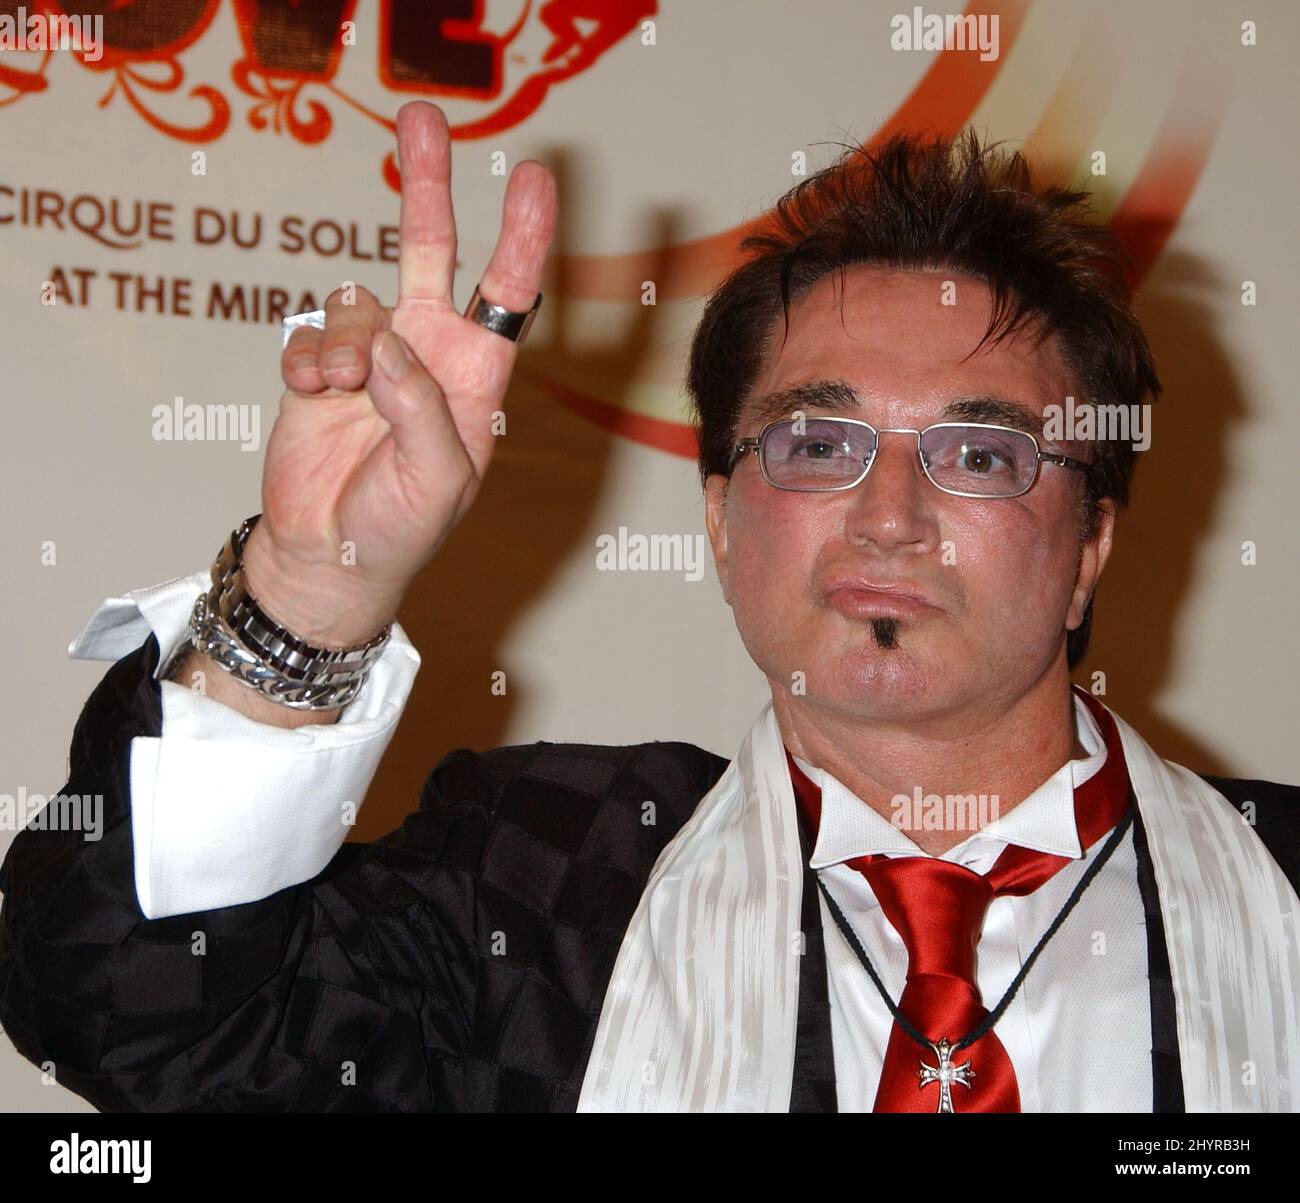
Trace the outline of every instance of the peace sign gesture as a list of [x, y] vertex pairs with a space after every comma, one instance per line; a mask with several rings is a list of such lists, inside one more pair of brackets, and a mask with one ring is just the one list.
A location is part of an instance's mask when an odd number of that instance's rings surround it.
[[[329, 647], [362, 643], [391, 620], [408, 586], [473, 502], [494, 450], [493, 415], [500, 410], [518, 351], [517, 343], [458, 313], [451, 294], [458, 246], [450, 189], [450, 140], [445, 116], [435, 105], [413, 101], [400, 108], [396, 119], [401, 186], [398, 303], [389, 309], [361, 287], [350, 305], [340, 289], [327, 298], [325, 330], [305, 326], [294, 332], [281, 357], [286, 390], [268, 443], [262, 485], [263, 515], [244, 549], [248, 585], [267, 613], [298, 636]], [[540, 163], [527, 159], [516, 165], [508, 179], [501, 232], [479, 287], [483, 299], [513, 311], [528, 311], [537, 297], [556, 216], [555, 177]]]

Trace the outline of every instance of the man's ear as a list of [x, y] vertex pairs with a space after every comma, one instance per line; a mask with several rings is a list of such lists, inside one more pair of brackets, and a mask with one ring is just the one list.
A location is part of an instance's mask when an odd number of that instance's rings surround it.
[[1112, 549], [1115, 514], [1115, 506], [1112, 498], [1101, 498], [1097, 504], [1096, 526], [1092, 538], [1081, 545], [1078, 568], [1074, 590], [1067, 616], [1066, 630], [1075, 630], [1083, 623], [1086, 610]]
[[708, 476], [705, 486], [705, 513], [706, 527], [719, 580], [725, 601], [730, 604], [726, 515], [726, 506], [729, 478], [723, 475], [715, 473]]

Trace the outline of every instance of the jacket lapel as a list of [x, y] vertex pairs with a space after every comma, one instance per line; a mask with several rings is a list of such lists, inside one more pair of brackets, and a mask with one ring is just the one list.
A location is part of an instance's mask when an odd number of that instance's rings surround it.
[[820, 900], [814, 871], [809, 866], [812, 850], [804, 825], [799, 823], [803, 870], [803, 889], [801, 911], [804, 951], [799, 972], [797, 1026], [790, 1111], [827, 1113], [838, 1111], [833, 1052], [827, 966], [824, 947]]
[[1185, 1108], [1173, 989], [1167, 946], [1156, 883], [1146, 836], [1139, 811], [1132, 800], [1130, 786], [1130, 804], [1134, 805], [1134, 820], [1132, 834], [1137, 863], [1137, 880], [1146, 920], [1152, 1039], [1153, 1113], [1184, 1113]]

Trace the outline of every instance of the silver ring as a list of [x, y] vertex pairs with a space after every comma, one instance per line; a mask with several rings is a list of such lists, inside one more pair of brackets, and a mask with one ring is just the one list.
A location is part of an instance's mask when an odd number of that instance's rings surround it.
[[476, 286], [464, 313], [468, 319], [519, 344], [523, 341], [533, 321], [542, 301], [542, 294], [539, 292], [531, 308], [525, 312], [512, 311], [502, 306], [488, 302], [480, 293], [480, 288]]
[[[513, 311], [486, 301], [476, 286], [464, 313], [464, 317], [519, 344], [523, 341], [543, 300], [540, 291], [530, 310], [523, 312]], [[282, 347], [287, 344], [295, 330], [302, 326], [311, 326], [321, 329], [325, 329], [325, 310], [305, 312], [285, 317], [282, 323]]]
[[312, 326], [323, 330], [325, 326], [325, 310], [309, 311], [285, 317], [282, 322], [282, 347], [286, 345], [295, 330], [302, 326]]

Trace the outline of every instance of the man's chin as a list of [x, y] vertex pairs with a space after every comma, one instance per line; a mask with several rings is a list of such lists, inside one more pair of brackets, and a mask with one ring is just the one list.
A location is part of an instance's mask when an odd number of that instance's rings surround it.
[[806, 675], [806, 697], [817, 704], [864, 718], [884, 719], [931, 711], [950, 674], [940, 674], [933, 663], [914, 644], [910, 649], [896, 631], [887, 630], [878, 634], [873, 632], [850, 648], [843, 648], [817, 663]]

